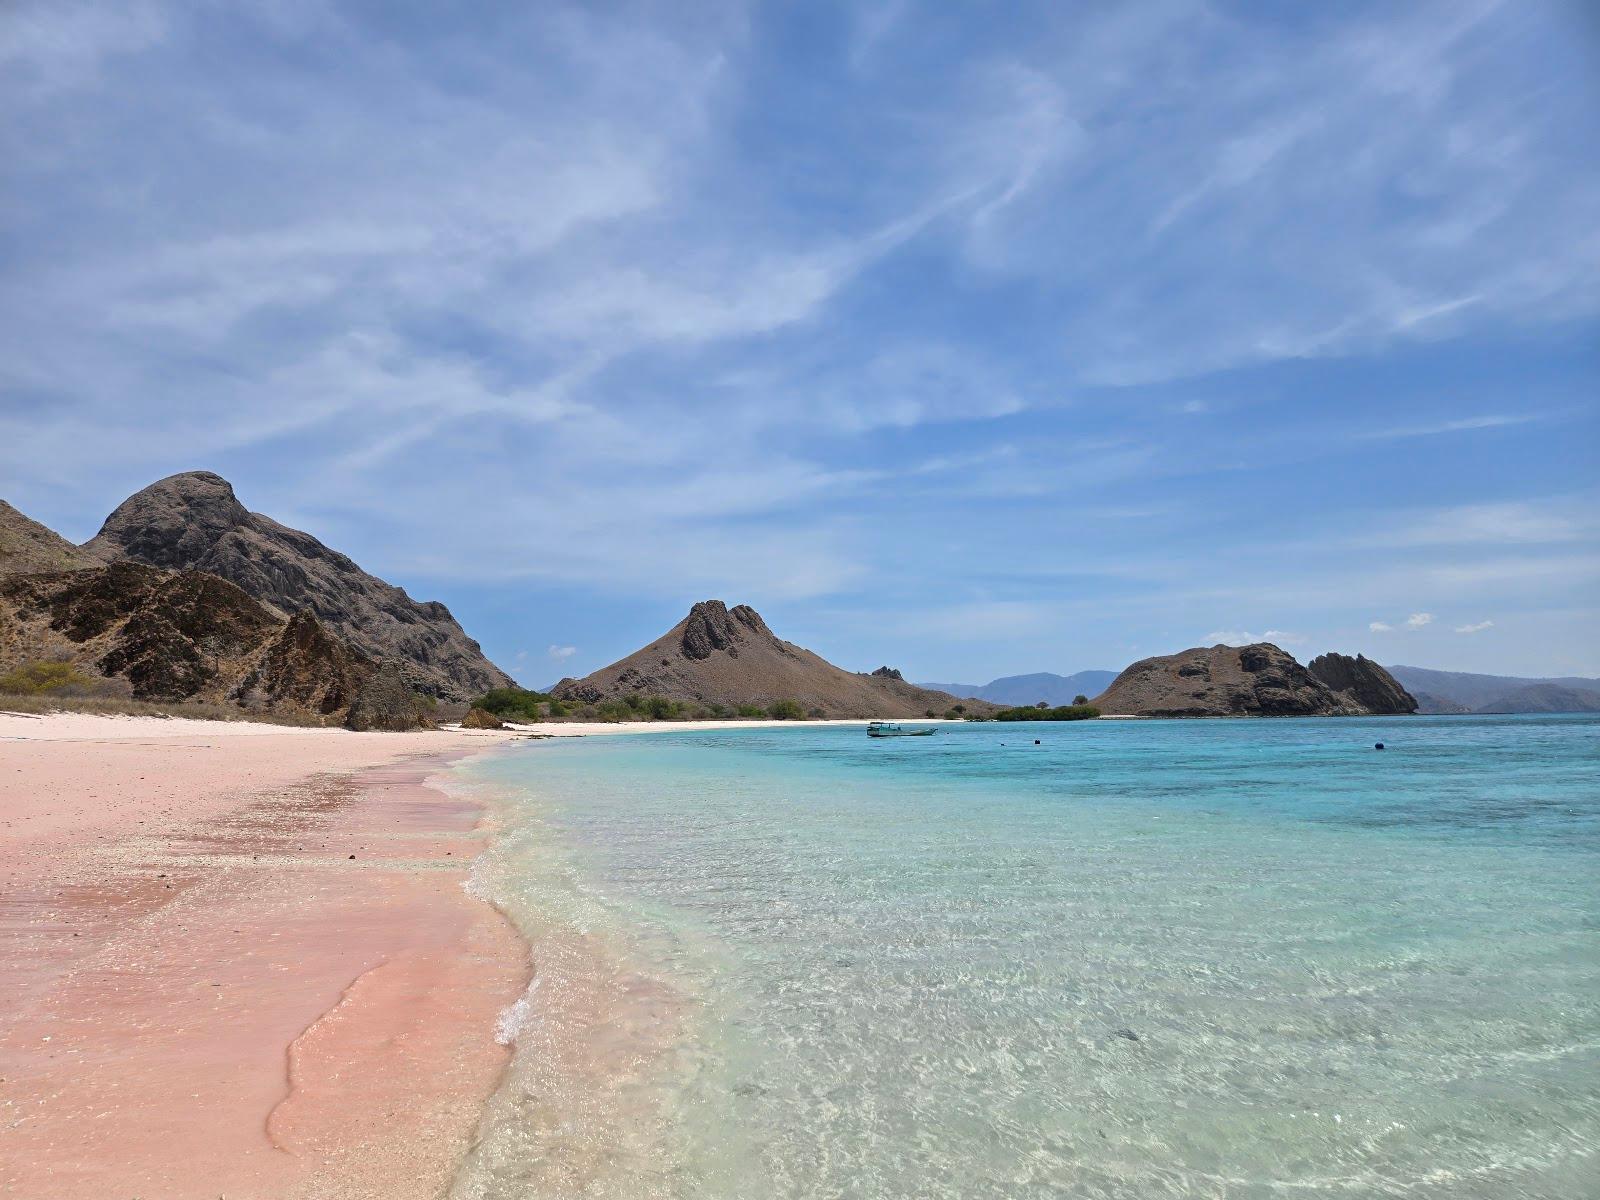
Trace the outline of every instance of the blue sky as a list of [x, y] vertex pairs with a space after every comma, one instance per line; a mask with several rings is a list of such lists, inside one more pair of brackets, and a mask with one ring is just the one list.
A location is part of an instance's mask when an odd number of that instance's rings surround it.
[[251, 507], [308, 530], [420, 597], [444, 599], [497, 660], [532, 685], [593, 669], [653, 638], [702, 597], [754, 604], [782, 634], [857, 670], [891, 662], [913, 677], [972, 680], [1025, 671], [1106, 668], [1198, 643], [1269, 637], [1304, 658], [1329, 648], [1451, 670], [1600, 674], [1600, 18], [1583, 3], [735, 4], [76, 3], [19, 0], [1, 10], [0, 496], [81, 541], [128, 492], [178, 469], [221, 471]]

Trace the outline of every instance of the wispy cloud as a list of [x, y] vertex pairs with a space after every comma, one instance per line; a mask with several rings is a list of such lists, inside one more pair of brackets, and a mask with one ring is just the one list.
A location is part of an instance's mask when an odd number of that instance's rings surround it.
[[1431, 623], [1434, 619], [1432, 613], [1418, 612], [1409, 615], [1404, 623], [1406, 628], [1414, 630], [1422, 628]]
[[[775, 602], [852, 595], [863, 612], [894, 596], [928, 644], [977, 647], [994, 638], [1155, 649], [1190, 636], [1178, 629], [1261, 621], [1358, 631], [1369, 613], [1496, 611], [1506, 642], [1520, 610], [1574, 599], [1595, 577], [1597, 530], [1575, 452], [1530, 457], [1594, 415], [1570, 354], [1557, 370], [1549, 347], [1600, 313], [1600, 199], [1580, 121], [1591, 77], [1560, 8], [1450, 3], [1244, 20], [1223, 6], [1014, 4], [999, 16], [904, 0], [815, 10], [811, 37], [792, 38], [778, 10], [733, 3], [680, 12], [561, 3], [428, 10], [324, 0], [256, 6], [18, 0], [0, 7], [0, 101], [8, 112], [0, 305], [0, 477], [87, 536], [110, 504], [157, 475], [203, 465], [234, 476], [252, 505], [304, 523], [375, 568], [464, 587], [645, 604], [727, 592]], [[1516, 391], [1437, 362], [1385, 371], [1407, 347], [1486, 334], [1521, 363]], [[599, 609], [562, 629], [562, 638], [601, 655]], [[1511, 457], [1492, 472], [1460, 458], [1491, 445]], [[551, 639], [519, 628], [504, 653]], [[1093, 625], [1139, 613], [1138, 634]]]
[[550, 659], [559, 663], [571, 658], [577, 651], [576, 646], [551, 644], [548, 648], [547, 654]]
[[1561, 496], [1529, 501], [1503, 501], [1418, 510], [1405, 510], [1389, 513], [1379, 528], [1366, 528], [1350, 539], [1352, 544], [1406, 548], [1441, 546], [1507, 546], [1552, 544], [1582, 541], [1600, 535], [1600, 522], [1595, 496]]
[[1525, 413], [1521, 414], [1489, 414], [1441, 421], [1428, 424], [1394, 427], [1356, 435], [1369, 440], [1397, 440], [1529, 424], [1544, 419], [1542, 414]]
[[1392, 625], [1382, 621], [1371, 621], [1368, 626], [1369, 632], [1380, 633], [1392, 632], [1394, 627]]
[[[1236, 22], [1214, 8], [1151, 8], [1081, 22], [1020, 57], [1028, 82], [1009, 106], [1018, 119], [1009, 127], [984, 111], [981, 90], [967, 102], [995, 157], [1010, 147], [1015, 168], [1003, 190], [986, 198], [972, 213], [974, 257], [991, 271], [1069, 279], [1095, 288], [1095, 302], [1064, 323], [1069, 352], [1087, 380], [1118, 384], [1159, 381], [1256, 362], [1340, 356], [1403, 340], [1436, 340], [1499, 320], [1594, 311], [1600, 300], [1595, 268], [1600, 240], [1578, 215], [1597, 198], [1594, 180], [1570, 172], [1551, 193], [1536, 194], [1516, 180], [1518, 169], [1539, 173], [1547, 146], [1531, 135], [1527, 115], [1484, 84], [1491, 60], [1530, 35], [1512, 6], [1432, 4], [1399, 13], [1376, 11], [1334, 30], [1318, 22], [1294, 32], [1258, 22]], [[1074, 203], [1055, 203], [1068, 180]]]
[[1459, 634], [1474, 634], [1490, 628], [1495, 624], [1492, 620], [1484, 620], [1484, 621], [1462, 625], [1455, 627], [1455, 632]]

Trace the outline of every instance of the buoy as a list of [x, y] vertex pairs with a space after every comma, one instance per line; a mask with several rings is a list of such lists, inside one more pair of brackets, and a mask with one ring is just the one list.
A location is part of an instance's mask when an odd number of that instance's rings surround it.
[[1379, 742], [1373, 747], [1377, 750], [1381, 751], [1385, 749], [1385, 743]]
[[1035, 739], [1034, 742], [1035, 745], [1040, 745], [1041, 743], [1039, 739]]

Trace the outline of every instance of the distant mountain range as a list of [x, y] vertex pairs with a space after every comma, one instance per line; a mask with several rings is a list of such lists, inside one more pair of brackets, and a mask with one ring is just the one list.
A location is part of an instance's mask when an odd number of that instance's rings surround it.
[[975, 698], [1006, 706], [1028, 706], [1042, 702], [1051, 707], [1071, 704], [1078, 694], [1092, 698], [1100, 693], [1116, 678], [1117, 672], [1102, 670], [1086, 670], [1067, 676], [1044, 672], [998, 678], [984, 685], [949, 683], [923, 683], [918, 686], [964, 698]]
[[1521, 713], [1600, 712], [1600, 679], [1580, 677], [1533, 678], [1442, 671], [1399, 665], [1388, 668], [1390, 673], [1417, 698], [1421, 713]]

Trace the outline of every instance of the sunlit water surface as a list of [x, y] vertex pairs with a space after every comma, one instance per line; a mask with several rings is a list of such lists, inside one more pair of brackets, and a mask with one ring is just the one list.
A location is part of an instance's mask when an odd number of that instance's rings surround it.
[[456, 1189], [463, 1200], [582, 1196], [703, 1198], [1348, 1197], [1592, 1197], [1600, 1191], [1600, 728], [1595, 718], [1460, 718], [956, 725], [931, 738], [873, 742], [858, 727], [682, 732], [521, 743], [459, 771], [459, 784], [490, 795], [507, 837], [478, 867], [473, 886], [502, 904], [531, 940], [539, 973], [529, 997], [502, 1021], [516, 1059]]

